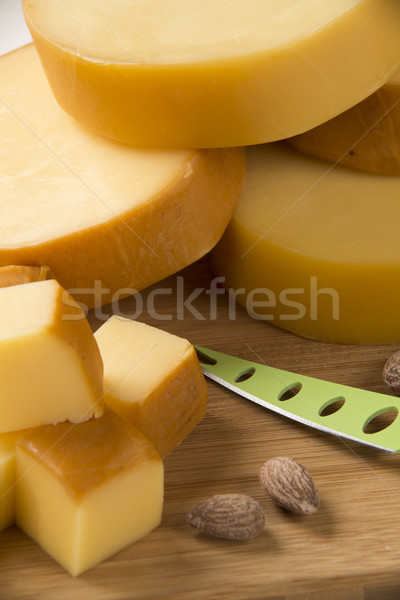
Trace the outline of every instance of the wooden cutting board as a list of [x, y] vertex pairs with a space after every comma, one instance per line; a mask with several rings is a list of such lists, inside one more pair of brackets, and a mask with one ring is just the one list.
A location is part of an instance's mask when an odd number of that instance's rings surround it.
[[[0, 599], [82, 600], [173, 599], [320, 600], [393, 600], [400, 597], [400, 456], [387, 454], [324, 434], [290, 421], [251, 403], [209, 381], [209, 401], [207, 415], [184, 442], [165, 459], [165, 503], [162, 524], [146, 538], [130, 546], [95, 568], [75, 579], [70, 576], [31, 540], [14, 526], [0, 534]], [[306, 340], [250, 318], [244, 309], [235, 306], [225, 295], [209, 296], [212, 277], [207, 258], [142, 293], [89, 315], [94, 331], [113, 311], [130, 316], [189, 339], [194, 343], [253, 360], [256, 353], [266, 364], [316, 377], [380, 392], [387, 392], [382, 380], [382, 369], [387, 358], [396, 350], [396, 346], [343, 346]], [[226, 492], [237, 492], [251, 495], [262, 503], [266, 517], [265, 532], [250, 542], [231, 542], [209, 538], [198, 533], [185, 523], [185, 513], [197, 502], [211, 495]], [[320, 489], [321, 507], [316, 515], [307, 517], [290, 514], [277, 507], [262, 491], [258, 482], [258, 467], [267, 459], [279, 455], [291, 456], [308, 467]]]

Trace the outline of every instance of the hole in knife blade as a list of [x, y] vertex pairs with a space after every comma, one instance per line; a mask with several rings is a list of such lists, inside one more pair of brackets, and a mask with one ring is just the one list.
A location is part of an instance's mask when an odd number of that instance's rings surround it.
[[255, 372], [255, 368], [253, 367], [249, 367], [243, 371], [238, 374], [235, 378], [235, 383], [239, 383], [247, 380], [251, 377], [252, 377]]
[[279, 393], [278, 398], [279, 401], [286, 401], [292, 398], [297, 395], [300, 391], [303, 385], [299, 382], [297, 382], [287, 386]]
[[382, 431], [391, 425], [395, 420], [398, 415], [398, 409], [395, 407], [388, 407], [370, 416], [370, 417], [364, 424], [363, 428], [363, 432], [367, 434], [373, 434]]
[[207, 355], [196, 348], [195, 349], [196, 353], [200, 363], [207, 365], [216, 365], [217, 363], [216, 359], [213, 358]]
[[330, 399], [329, 401], [322, 405], [319, 411], [319, 416], [325, 417], [334, 414], [340, 410], [345, 403], [345, 398], [341, 396], [334, 398]]

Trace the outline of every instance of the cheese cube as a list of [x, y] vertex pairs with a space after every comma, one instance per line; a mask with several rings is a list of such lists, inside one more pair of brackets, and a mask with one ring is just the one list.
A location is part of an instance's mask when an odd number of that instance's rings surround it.
[[55, 280], [47, 280], [9, 287], [0, 288], [0, 432], [19, 430], [47, 423], [53, 423], [68, 420], [75, 422], [102, 415], [102, 382], [103, 368], [98, 348], [89, 325], [81, 309]]
[[15, 520], [15, 493], [16, 471], [16, 462], [15, 458], [16, 450], [16, 443], [24, 432], [18, 431], [16, 432], [9, 432], [0, 434], [0, 531], [13, 524]]
[[160, 523], [163, 503], [163, 463], [155, 449], [143, 435], [108, 408], [102, 417], [77, 424], [66, 423], [41, 426], [30, 431], [19, 440], [17, 446], [17, 471], [19, 480], [16, 489], [16, 523], [71, 574], [75, 577], [148, 533]]
[[140, 429], [156, 447], [161, 456], [168, 454], [188, 435], [205, 414], [207, 401], [207, 385], [201, 370], [194, 348], [187, 340], [142, 323], [114, 315], [96, 331], [95, 337], [99, 346], [104, 365], [104, 375], [105, 403], [122, 416]]

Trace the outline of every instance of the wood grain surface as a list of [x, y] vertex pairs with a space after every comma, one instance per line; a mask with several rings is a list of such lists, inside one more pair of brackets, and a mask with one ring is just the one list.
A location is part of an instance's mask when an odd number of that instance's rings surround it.
[[[15, 526], [2, 532], [0, 538], [0, 600], [22, 599], [61, 600], [186, 599], [313, 600], [392, 600], [400, 598], [400, 457], [381, 452], [316, 431], [272, 413], [209, 382], [209, 401], [206, 417], [176, 450], [165, 459], [165, 502], [162, 524], [148, 536], [77, 578], [72, 578], [39, 547]], [[345, 346], [306, 340], [249, 317], [244, 309], [232, 306], [227, 295], [217, 295], [214, 306], [209, 291], [213, 275], [207, 258], [142, 293], [89, 315], [94, 330], [113, 312], [136, 318], [186, 338], [194, 343], [256, 361], [256, 355], [266, 364], [320, 378], [380, 392], [387, 392], [382, 380], [383, 365], [398, 346]], [[185, 524], [185, 513], [197, 502], [211, 495], [226, 492], [250, 494], [261, 502], [266, 515], [265, 532], [250, 542], [230, 542], [206, 537]], [[307, 466], [317, 483], [321, 497], [321, 506], [317, 515], [305, 517], [288, 513], [276, 506], [263, 492], [258, 482], [258, 470], [263, 461], [278, 455], [290, 456]]]

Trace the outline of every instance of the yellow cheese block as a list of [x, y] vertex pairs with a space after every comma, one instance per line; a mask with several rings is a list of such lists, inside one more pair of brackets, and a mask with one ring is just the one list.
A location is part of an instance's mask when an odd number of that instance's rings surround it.
[[399, 296], [400, 292], [400, 240], [398, 224], [400, 217], [400, 178], [373, 175], [342, 167], [331, 168], [324, 162], [299, 153], [282, 142], [248, 149], [248, 173], [246, 186], [229, 227], [213, 254], [214, 269], [218, 275], [223, 276], [231, 294], [253, 316], [307, 337], [334, 342], [364, 344], [400, 342]]
[[15, 523], [15, 494], [16, 472], [16, 444], [19, 438], [23, 435], [24, 431], [18, 431], [14, 432], [0, 433], [0, 531]]
[[0, 432], [12, 431], [67, 420], [74, 422], [85, 420], [102, 414], [102, 385], [103, 367], [99, 350], [89, 325], [81, 309], [56, 281], [49, 280], [2, 288], [0, 292]]
[[389, 81], [379, 90], [357, 105], [325, 123], [309, 131], [288, 140], [293, 147], [310, 155], [371, 173], [390, 175], [400, 175], [400, 68]]
[[75, 577], [145, 535], [160, 524], [163, 501], [163, 467], [162, 460], [148, 440], [137, 430], [111, 411], [107, 409], [101, 418], [74, 425], [65, 423], [35, 428], [20, 439], [16, 449], [18, 481], [16, 488], [16, 523], [35, 540], [57, 561]]
[[105, 401], [114, 410], [140, 429], [154, 445], [162, 457], [168, 454], [189, 434], [205, 414], [207, 401], [207, 386], [198, 361], [194, 348], [187, 340], [142, 323], [117, 316], [113, 316], [96, 331], [95, 336], [104, 362], [104, 379]]
[[314, 0], [206, 0], [199, 2], [181, 2], [177, 5], [176, 0], [116, 1], [103, 0], [56, 2], [52, 0], [23, 0], [25, 17], [57, 100], [66, 111], [101, 135], [142, 147], [221, 147], [246, 145], [286, 138], [316, 126], [354, 105], [383, 85], [400, 62], [400, 6], [398, 0], [337, 0], [333, 2]]
[[145, 287], [188, 265], [209, 251], [220, 238], [229, 220], [243, 185], [245, 173], [245, 157], [242, 149], [142, 151], [102, 139], [86, 131], [60, 109], [52, 95], [32, 44], [0, 58], [0, 123], [3, 139], [0, 149], [1, 202], [0, 207], [0, 266], [15, 265], [49, 265], [49, 277], [55, 278], [80, 301], [88, 307], [108, 303]]
[[43, 266], [40, 267], [36, 266], [9, 265], [9, 266], [0, 267], [0, 287], [5, 287], [44, 280], [47, 276], [48, 268]]

